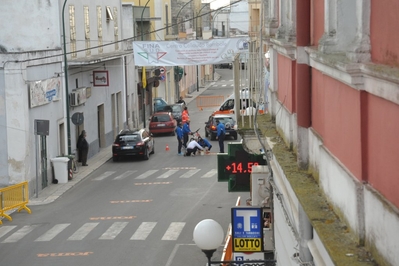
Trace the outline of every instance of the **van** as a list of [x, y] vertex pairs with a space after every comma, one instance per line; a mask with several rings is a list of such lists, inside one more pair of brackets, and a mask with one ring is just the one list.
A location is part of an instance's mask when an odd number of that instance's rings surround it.
[[[228, 97], [213, 114], [234, 114], [235, 104], [235, 97], [234, 93]], [[240, 92], [240, 110], [244, 110], [248, 107], [251, 106], [256, 109], [256, 105], [255, 101], [251, 100], [250, 99], [249, 91], [247, 87], [246, 89], [242, 89]]]

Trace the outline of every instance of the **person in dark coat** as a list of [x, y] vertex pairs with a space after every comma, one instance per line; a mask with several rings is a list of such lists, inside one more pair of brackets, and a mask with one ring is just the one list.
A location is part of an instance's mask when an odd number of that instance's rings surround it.
[[79, 162], [83, 163], [82, 164], [82, 166], [88, 166], [87, 161], [87, 157], [89, 146], [89, 145], [86, 139], [86, 132], [84, 129], [78, 139], [77, 145], [79, 157]]

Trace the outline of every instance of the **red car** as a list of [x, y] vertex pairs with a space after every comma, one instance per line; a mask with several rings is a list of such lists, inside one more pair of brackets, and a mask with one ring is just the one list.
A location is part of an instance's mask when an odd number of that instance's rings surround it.
[[177, 123], [172, 114], [173, 113], [167, 112], [157, 112], [152, 115], [152, 116], [150, 120], [149, 127], [149, 132], [154, 135], [157, 134], [171, 134], [173, 137], [175, 134], [175, 129], [177, 125]]

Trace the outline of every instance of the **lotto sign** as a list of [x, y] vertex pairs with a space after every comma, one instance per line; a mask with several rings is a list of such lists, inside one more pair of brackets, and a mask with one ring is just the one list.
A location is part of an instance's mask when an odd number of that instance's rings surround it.
[[262, 212], [261, 208], [243, 207], [236, 207], [232, 209], [232, 222], [233, 252], [259, 252], [263, 251], [263, 237], [262, 216]]

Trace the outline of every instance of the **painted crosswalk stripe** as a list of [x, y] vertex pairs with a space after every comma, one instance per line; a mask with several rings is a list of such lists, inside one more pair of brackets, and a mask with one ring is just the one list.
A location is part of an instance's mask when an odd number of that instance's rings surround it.
[[2, 237], [15, 228], [17, 226], [1, 226], [0, 229], [0, 238]]
[[71, 236], [67, 239], [70, 240], [81, 240], [89, 234], [99, 223], [86, 223], [80, 228]]
[[154, 222], [143, 222], [136, 231], [131, 238], [131, 240], [145, 240], [151, 232], [156, 225], [158, 223]]
[[35, 240], [36, 241], [40, 242], [49, 241], [51, 240], [61, 232], [67, 227], [71, 224], [69, 223], [65, 224], [58, 224], [54, 226], [54, 227], [49, 230], [44, 234]]
[[184, 174], [179, 177], [181, 178], [188, 178], [192, 176], [201, 170], [202, 169], [198, 169], [194, 170], [190, 170], [188, 171]]
[[216, 173], [217, 175], [217, 169], [213, 169], [211, 170], [201, 177], [202, 178], [209, 178], [215, 175]]
[[157, 172], [159, 170], [149, 170], [140, 175], [135, 178], [136, 179], [144, 179], [153, 174]]
[[131, 171], [127, 171], [124, 173], [114, 178], [114, 180], [120, 180], [130, 176], [134, 173], [138, 171], [137, 170], [133, 170]]
[[36, 225], [26, 225], [14, 233], [3, 241], [2, 243], [12, 243], [16, 242], [21, 239], [28, 234], [38, 226]]
[[168, 171], [162, 174], [163, 175], [156, 177], [159, 178], [167, 178], [177, 172], [179, 170], [168, 170]]
[[114, 222], [107, 230], [99, 239], [103, 239], [110, 240], [115, 239], [116, 236], [127, 226], [128, 222]]
[[162, 238], [162, 240], [176, 240], [180, 234], [183, 229], [185, 225], [185, 223], [183, 222], [172, 222]]
[[102, 180], [115, 173], [115, 171], [107, 171], [105, 172], [99, 176], [93, 179], [94, 180], [98, 181]]

